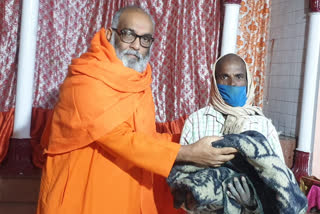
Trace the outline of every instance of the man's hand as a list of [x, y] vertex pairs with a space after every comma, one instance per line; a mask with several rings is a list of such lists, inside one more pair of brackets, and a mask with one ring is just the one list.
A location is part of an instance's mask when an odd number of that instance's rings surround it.
[[246, 178], [242, 176], [241, 179], [241, 183], [238, 178], [235, 177], [233, 181], [234, 182], [229, 183], [228, 186], [229, 191], [227, 191], [228, 196], [231, 198], [232, 198], [238, 203], [246, 209], [252, 211], [256, 209], [257, 208], [257, 204], [252, 190], [251, 191], [247, 183]]
[[211, 136], [209, 137], [205, 137], [201, 139], [193, 144], [182, 146], [181, 147], [177, 156], [176, 162], [177, 161], [182, 161], [191, 162], [206, 166], [217, 167], [221, 166], [224, 163], [234, 158], [235, 157], [234, 153], [238, 152], [237, 151], [236, 149], [230, 147], [220, 148], [216, 148], [212, 147], [212, 142], [217, 141], [222, 139], [222, 137]]

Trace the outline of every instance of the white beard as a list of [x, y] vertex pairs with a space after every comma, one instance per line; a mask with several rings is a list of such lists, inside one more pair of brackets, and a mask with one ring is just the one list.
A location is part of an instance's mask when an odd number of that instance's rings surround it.
[[[115, 43], [115, 34], [112, 34], [112, 36], [110, 42], [113, 46], [114, 47], [118, 58], [123, 62], [124, 66], [131, 68], [141, 73], [142, 72], [145, 70], [149, 61], [150, 57], [151, 47], [149, 50], [146, 56], [143, 57], [139, 52], [131, 49], [129, 49], [121, 51], [119, 49]], [[133, 58], [127, 55], [130, 55], [128, 54], [136, 56], [138, 58]]]

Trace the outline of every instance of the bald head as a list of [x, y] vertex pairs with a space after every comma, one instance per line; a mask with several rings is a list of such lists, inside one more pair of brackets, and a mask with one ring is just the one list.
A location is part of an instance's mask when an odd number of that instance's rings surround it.
[[142, 18], [148, 20], [152, 27], [152, 32], [154, 31], [154, 27], [155, 27], [154, 21], [151, 15], [147, 12], [141, 8], [137, 6], [129, 6], [122, 8], [116, 12], [113, 18], [112, 23], [112, 28], [117, 28], [121, 29], [121, 25], [122, 23], [128, 21], [126, 20], [131, 18], [129, 17], [136, 17], [137, 15]]
[[218, 85], [219, 84], [223, 85], [240, 86], [246, 86], [247, 84], [246, 65], [242, 58], [235, 54], [227, 54], [220, 58], [218, 62], [216, 63], [215, 72], [215, 77]]

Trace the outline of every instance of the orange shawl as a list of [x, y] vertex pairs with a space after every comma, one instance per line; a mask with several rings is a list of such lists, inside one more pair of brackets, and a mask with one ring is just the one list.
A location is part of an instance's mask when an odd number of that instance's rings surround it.
[[117, 57], [113, 46], [106, 40], [105, 29], [101, 29], [94, 37], [91, 43], [91, 47], [87, 53], [83, 54], [80, 58], [72, 60], [67, 77], [60, 89], [59, 101], [54, 110], [52, 121], [49, 121], [42, 137], [42, 144], [46, 149], [46, 153], [53, 154], [65, 153], [88, 145], [105, 135], [133, 115], [136, 131], [151, 134], [156, 134], [154, 104], [152, 99], [151, 84], [151, 68], [149, 64], [144, 72], [140, 73], [132, 69], [125, 67]]

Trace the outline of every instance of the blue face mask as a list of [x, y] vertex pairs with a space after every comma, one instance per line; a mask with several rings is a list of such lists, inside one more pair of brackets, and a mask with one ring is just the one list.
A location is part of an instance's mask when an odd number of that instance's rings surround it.
[[245, 105], [247, 99], [246, 92], [247, 87], [245, 86], [233, 86], [217, 84], [220, 94], [226, 103], [234, 107], [241, 107]]

